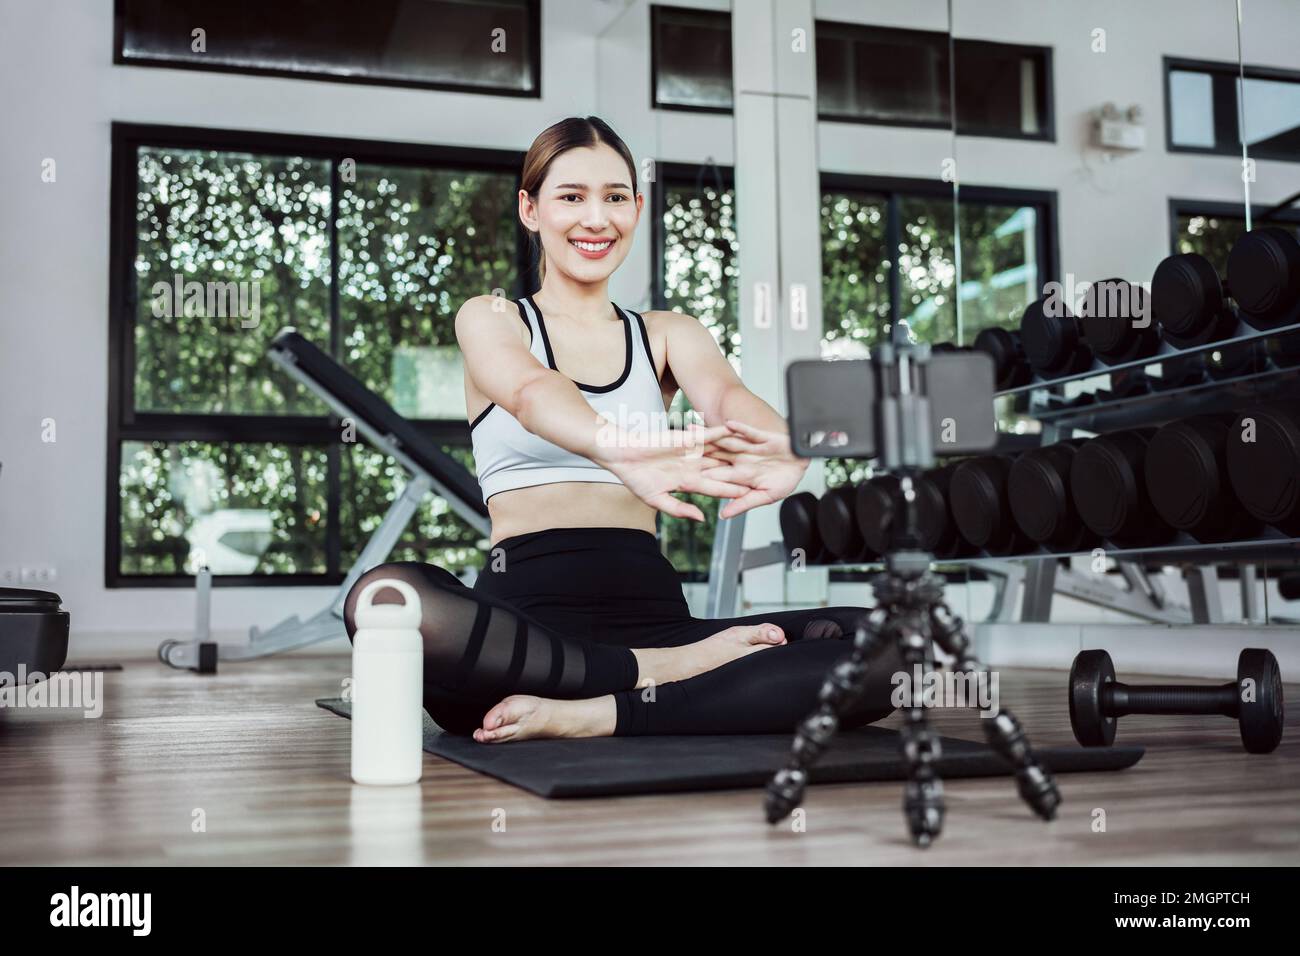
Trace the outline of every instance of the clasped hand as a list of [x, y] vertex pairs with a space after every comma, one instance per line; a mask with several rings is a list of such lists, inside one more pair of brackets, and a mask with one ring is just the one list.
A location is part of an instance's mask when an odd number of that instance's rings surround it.
[[673, 492], [695, 493], [729, 499], [718, 515], [728, 519], [760, 506], [775, 503], [794, 491], [809, 462], [792, 454], [787, 433], [761, 429], [730, 418], [724, 425], [711, 426], [689, 425], [685, 429], [656, 432], [652, 441], [629, 440], [603, 454], [600, 464], [617, 475], [627, 488], [652, 507], [673, 516], [704, 522], [704, 515], [697, 506], [674, 497]]

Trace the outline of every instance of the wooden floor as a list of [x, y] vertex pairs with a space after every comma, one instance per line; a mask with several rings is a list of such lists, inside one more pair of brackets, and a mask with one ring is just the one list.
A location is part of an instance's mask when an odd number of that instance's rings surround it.
[[[1128, 771], [1059, 776], [1064, 802], [1056, 822], [1040, 823], [1016, 797], [1011, 778], [955, 780], [946, 785], [948, 811], [944, 834], [930, 851], [915, 851], [905, 836], [898, 783], [818, 785], [809, 789], [806, 833], [763, 823], [760, 790], [559, 801], [546, 800], [426, 754], [423, 781], [403, 788], [367, 788], [349, 782], [349, 722], [315, 707], [314, 698], [338, 696], [349, 659], [295, 655], [246, 664], [229, 664], [214, 678], [169, 669], [152, 659], [122, 661], [125, 669], [105, 674], [105, 708], [99, 720], [61, 711], [0, 711], [0, 865], [552, 864], [1088, 864], [1300, 864], [1300, 731], [1292, 711], [1287, 740], [1272, 755], [1252, 756], [1242, 751], [1234, 721], [1212, 717], [1127, 718], [1118, 741], [1149, 747], [1143, 761]], [[1062, 672], [1022, 671], [1001, 674], [1001, 700], [1020, 716], [1036, 745], [1071, 745]], [[936, 712], [936, 723], [946, 735], [980, 740], [978, 718], [966, 712]], [[1092, 831], [1096, 808], [1106, 811], [1106, 833]]]

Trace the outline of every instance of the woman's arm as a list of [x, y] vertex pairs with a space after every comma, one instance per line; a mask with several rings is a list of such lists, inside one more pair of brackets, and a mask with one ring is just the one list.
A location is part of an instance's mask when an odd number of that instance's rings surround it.
[[473, 383], [486, 397], [509, 413], [529, 432], [585, 458], [617, 475], [632, 492], [651, 506], [675, 516], [705, 520], [697, 507], [672, 497], [675, 490], [732, 498], [745, 494], [748, 488], [713, 478], [710, 473], [726, 464], [705, 454], [706, 445], [730, 433], [726, 427], [667, 433], [653, 446], [635, 438], [595, 412], [572, 381], [555, 370], [543, 366], [522, 342], [516, 326], [518, 315], [500, 307], [501, 298], [483, 294], [467, 301], [456, 315], [455, 328], [466, 371]]
[[530, 432], [574, 453], [598, 461], [602, 429], [606, 435], [610, 426], [583, 398], [573, 381], [541, 364], [518, 336], [519, 319], [513, 304], [497, 296], [481, 295], [468, 300], [460, 309], [455, 320], [455, 329], [466, 372], [476, 387], [491, 401], [505, 410]]
[[666, 366], [707, 425], [727, 425], [734, 434], [718, 439], [711, 453], [728, 461], [732, 467], [716, 472], [718, 479], [745, 484], [751, 489], [739, 499], [728, 503], [719, 514], [726, 519], [758, 506], [777, 502], [794, 490], [810, 462], [791, 453], [786, 421], [767, 403], [745, 387], [707, 329], [693, 317], [673, 312], [656, 312], [654, 317], [665, 328]]

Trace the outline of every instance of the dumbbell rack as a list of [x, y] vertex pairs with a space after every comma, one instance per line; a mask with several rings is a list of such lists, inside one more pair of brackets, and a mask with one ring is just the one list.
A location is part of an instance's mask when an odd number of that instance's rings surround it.
[[1113, 430], [1160, 422], [1193, 415], [1233, 409], [1239, 401], [1258, 401], [1294, 389], [1300, 380], [1300, 366], [1279, 366], [1270, 361], [1266, 370], [1144, 393], [1076, 407], [1063, 404], [1051, 405], [1048, 391], [1069, 383], [1125, 371], [1135, 371], [1173, 359], [1220, 351], [1234, 346], [1261, 343], [1281, 335], [1300, 331], [1300, 322], [1261, 331], [1240, 321], [1232, 337], [1179, 350], [1163, 340], [1155, 354], [1127, 362], [1108, 365], [1096, 359], [1088, 370], [1046, 380], [1037, 377], [1028, 384], [996, 392], [998, 397], [1029, 393], [1029, 408], [1026, 414], [1044, 424], [1042, 444], [1051, 444], [1061, 438], [1061, 432], [1076, 428], [1091, 431]]
[[[1167, 361], [1264, 341], [1300, 330], [1300, 323], [1259, 330], [1240, 320], [1231, 337], [1180, 349], [1162, 340], [1155, 354], [1112, 365], [1095, 359], [1088, 370], [1045, 380], [1037, 376], [1027, 384], [997, 392], [998, 397], [1029, 393], [1027, 414], [1042, 424], [1040, 444], [1046, 446], [1069, 437], [1074, 430], [1105, 432], [1161, 423], [1190, 416], [1237, 410], [1240, 406], [1300, 392], [1300, 366], [1281, 366], [1268, 359], [1266, 369], [1167, 389], [1160, 389], [1079, 406], [1061, 403], [1053, 392], [1068, 383], [1126, 371], [1136, 371]], [[1247, 558], [1241, 573], [1242, 600], [1246, 618], [1259, 619], [1254, 561], [1300, 555], [1300, 540], [1268, 527], [1252, 539], [1221, 543], [1203, 543], [1182, 532], [1157, 547], [1127, 548], [1105, 540], [1098, 547], [1110, 558], [1116, 560], [1131, 586], [1130, 594], [1143, 590], [1158, 607], [1165, 604], [1154, 580], [1147, 579], [1139, 564], [1154, 560], [1195, 563], [1185, 570], [1191, 599], [1191, 623], [1215, 623], [1223, 620], [1215, 565], [1224, 559]], [[1089, 588], [1089, 578], [1059, 567], [1057, 559], [1091, 554], [1095, 551], [1065, 552], [1041, 548], [1004, 559], [1027, 562], [1022, 621], [1048, 622], [1053, 594], [1058, 591], [1078, 597], [1076, 590]]]
[[[1040, 549], [1003, 556], [983, 552], [970, 557], [937, 559], [937, 567], [968, 567], [992, 575], [1000, 581], [990, 620], [1011, 621], [1015, 612], [1007, 598], [1023, 579], [1024, 589], [1020, 621], [1048, 622], [1053, 596], [1058, 593], [1156, 623], [1215, 623], [1223, 621], [1216, 564], [1246, 558], [1240, 574], [1245, 617], [1260, 620], [1254, 563], [1274, 557], [1300, 557], [1300, 540], [1268, 527], [1253, 539], [1222, 543], [1202, 543], [1182, 532], [1157, 547], [1127, 548], [1106, 540], [1097, 546], [1116, 564], [1129, 585], [1128, 591], [1060, 566], [1059, 559], [1094, 554], [1095, 549], [1074, 552]], [[1051, 405], [1051, 393], [1068, 383], [1155, 365], [1164, 361], [1258, 342], [1289, 333], [1300, 333], [1300, 322], [1261, 331], [1240, 321], [1231, 338], [1179, 349], [1162, 340], [1155, 354], [1123, 363], [1107, 364], [1095, 359], [1090, 369], [1046, 380], [1036, 376], [1030, 383], [996, 392], [998, 397], [1029, 393], [1028, 415], [1043, 424], [1039, 444], [1046, 446], [1068, 437], [1073, 430], [1106, 431], [1157, 424], [1192, 415], [1234, 410], [1242, 405], [1300, 392], [1300, 366], [1278, 366], [1270, 360], [1265, 370], [1079, 406]], [[719, 523], [713, 551], [705, 616], [729, 616], [733, 610], [740, 571], [786, 561], [781, 542], [743, 551], [743, 515]], [[1171, 607], [1157, 581], [1148, 577], [1142, 565], [1157, 560], [1186, 563], [1191, 608]], [[834, 562], [824, 567], [872, 569], [883, 567], [879, 562]]]

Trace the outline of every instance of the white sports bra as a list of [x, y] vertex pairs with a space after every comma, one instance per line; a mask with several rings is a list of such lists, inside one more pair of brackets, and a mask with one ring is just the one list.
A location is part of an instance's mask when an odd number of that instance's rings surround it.
[[[560, 482], [587, 482], [620, 483], [620, 478], [589, 460], [527, 431], [510, 413], [491, 402], [470, 425], [476, 472], [485, 502], [497, 492]], [[623, 373], [612, 383], [600, 386], [574, 382], [593, 409], [629, 432], [666, 427], [665, 406], [644, 322], [639, 314], [613, 306], [623, 323], [626, 358]], [[552, 370], [557, 368], [540, 309], [530, 296], [517, 301], [520, 317], [530, 331], [530, 353]]]

